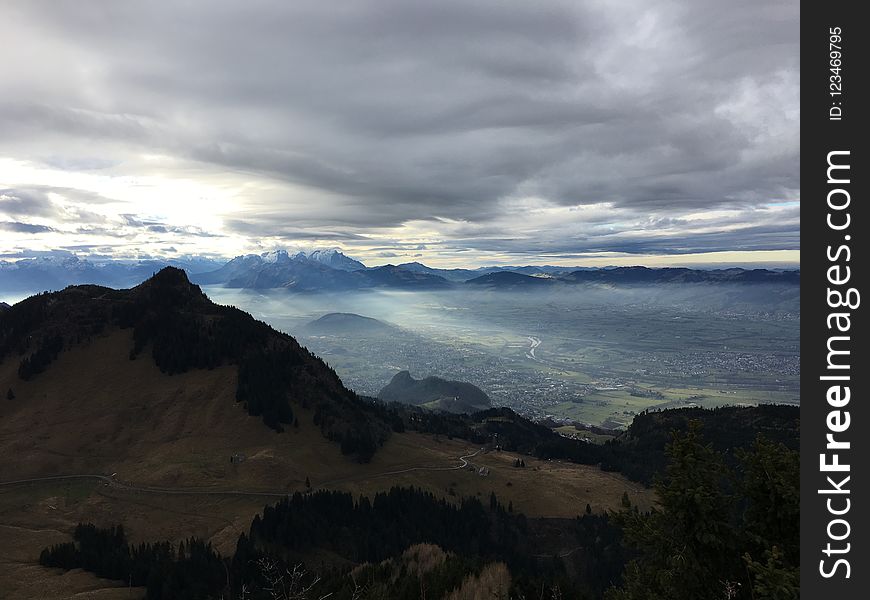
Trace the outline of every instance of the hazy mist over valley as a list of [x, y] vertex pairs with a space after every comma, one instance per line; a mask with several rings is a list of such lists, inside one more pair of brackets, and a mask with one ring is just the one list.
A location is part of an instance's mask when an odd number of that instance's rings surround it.
[[[532, 291], [423, 291], [377, 290], [326, 294], [296, 294], [283, 290], [243, 290], [204, 285], [204, 291], [216, 302], [238, 306], [279, 329], [289, 332], [334, 367], [349, 387], [362, 394], [375, 396], [397, 371], [409, 370], [414, 377], [436, 376], [472, 382], [491, 396], [494, 405], [508, 406], [532, 418], [554, 417], [558, 421], [574, 421], [610, 427], [625, 427], [637, 413], [649, 407], [702, 406], [764, 402], [799, 403], [799, 288], [791, 285], [688, 285], [629, 286], [591, 285]], [[315, 335], [305, 329], [308, 323], [328, 313], [351, 313], [383, 321], [401, 328], [387, 335], [349, 332]]]
[[184, 269], [214, 302], [241, 308], [277, 329], [290, 334], [333, 367], [349, 389], [373, 398], [402, 370], [417, 378], [436, 377], [478, 385], [496, 406], [508, 407], [529, 418], [554, 424], [582, 424], [622, 430], [643, 410], [693, 406], [752, 405], [759, 403], [799, 404], [800, 274], [798, 269], [606, 267], [514, 266], [438, 269], [418, 261], [371, 267], [335, 248], [306, 251], [277, 250], [223, 260], [195, 257], [173, 262], [156, 260], [126, 261], [89, 259], [61, 253], [16, 261], [0, 261], [0, 297], [11, 304], [32, 293], [82, 282], [124, 288], [169, 264]]

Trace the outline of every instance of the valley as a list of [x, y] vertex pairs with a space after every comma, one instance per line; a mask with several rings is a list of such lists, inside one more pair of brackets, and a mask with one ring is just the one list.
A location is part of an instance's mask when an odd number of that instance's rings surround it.
[[[280, 290], [237, 290], [207, 285], [207, 293], [219, 301], [239, 305], [269, 323], [298, 335], [304, 344], [337, 369], [344, 382], [360, 394], [375, 396], [399, 370], [409, 370], [414, 378], [432, 375], [474, 383], [491, 396], [494, 405], [510, 407], [529, 418], [581, 423], [620, 429], [628, 425], [634, 415], [649, 408], [769, 403], [799, 404], [799, 290], [772, 286], [748, 287], [688, 285], [672, 290], [664, 286], [616, 287], [581, 287], [572, 292], [535, 291], [522, 293], [373, 291], [339, 294], [293, 294]], [[356, 313], [394, 325], [388, 334], [335, 329], [312, 333], [305, 324], [332, 311]]]

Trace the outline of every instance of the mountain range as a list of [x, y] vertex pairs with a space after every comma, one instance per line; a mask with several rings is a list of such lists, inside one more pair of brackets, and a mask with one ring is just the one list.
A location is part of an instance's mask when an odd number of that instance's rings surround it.
[[131, 261], [121, 260], [81, 258], [71, 253], [60, 253], [11, 261], [0, 261], [0, 291], [25, 292], [32, 293], [47, 290], [60, 290], [70, 285], [87, 284], [103, 285], [120, 288], [135, 286], [161, 269], [168, 266], [177, 267], [189, 273], [210, 271], [219, 267], [222, 263], [206, 257], [191, 257], [179, 259], [151, 259]]
[[533, 266], [483, 267], [475, 269], [437, 269], [418, 262], [368, 267], [336, 250], [291, 254], [283, 251], [236, 257], [220, 268], [210, 272], [193, 275], [192, 279], [197, 283], [239, 288], [265, 289], [280, 288], [302, 292], [335, 291], [378, 288], [433, 290], [461, 288], [467, 285], [480, 289], [540, 289], [557, 285], [590, 284], [626, 285], [676, 283], [723, 283], [800, 285], [800, 270], [781, 271], [737, 268], [709, 270], [681, 268], [613, 267], [603, 268], [548, 266]]
[[471, 269], [437, 269], [418, 262], [369, 267], [336, 249], [291, 253], [285, 250], [238, 256], [223, 264], [211, 258], [193, 257], [175, 260], [150, 259], [141, 261], [93, 260], [66, 254], [0, 262], [0, 292], [55, 290], [82, 283], [128, 288], [168, 265], [185, 270], [193, 282], [203, 285], [219, 285], [231, 288], [266, 289], [280, 288], [298, 292], [325, 292], [384, 288], [414, 290], [440, 290], [473, 286], [478, 289], [538, 289], [556, 285], [589, 284], [622, 285], [676, 283], [720, 283], [800, 285], [800, 271], [732, 268], [711, 270], [680, 268], [614, 267], [597, 268], [552, 266], [496, 266]]

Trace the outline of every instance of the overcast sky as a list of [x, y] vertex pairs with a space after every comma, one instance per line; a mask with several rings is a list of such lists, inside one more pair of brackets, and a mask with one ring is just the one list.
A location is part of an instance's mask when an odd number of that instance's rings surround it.
[[0, 254], [9, 257], [49, 250], [124, 257], [193, 254], [230, 256], [276, 248], [338, 247], [370, 264], [421, 260], [433, 265], [514, 263], [587, 264], [604, 263], [671, 264], [694, 261], [799, 260], [799, 1], [613, 0], [578, 1], [358, 0], [351, 2], [218, 0], [149, 2], [5, 0], [0, 7]]

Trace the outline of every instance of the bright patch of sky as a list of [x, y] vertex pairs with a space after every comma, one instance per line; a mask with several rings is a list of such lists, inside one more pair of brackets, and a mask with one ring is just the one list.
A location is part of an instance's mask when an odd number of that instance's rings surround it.
[[494, 264], [666, 264], [799, 262], [799, 4], [796, 0], [764, 2], [555, 0], [545, 3], [488, 0], [411, 3], [400, 0], [362, 0], [337, 11], [330, 3], [216, 0], [182, 3], [14, 0], [0, 5], [0, 35], [14, 52], [0, 56], [0, 255], [56, 251], [123, 257], [198, 255], [227, 256], [278, 249], [337, 247], [371, 265], [416, 260], [435, 266], [476, 266]]

